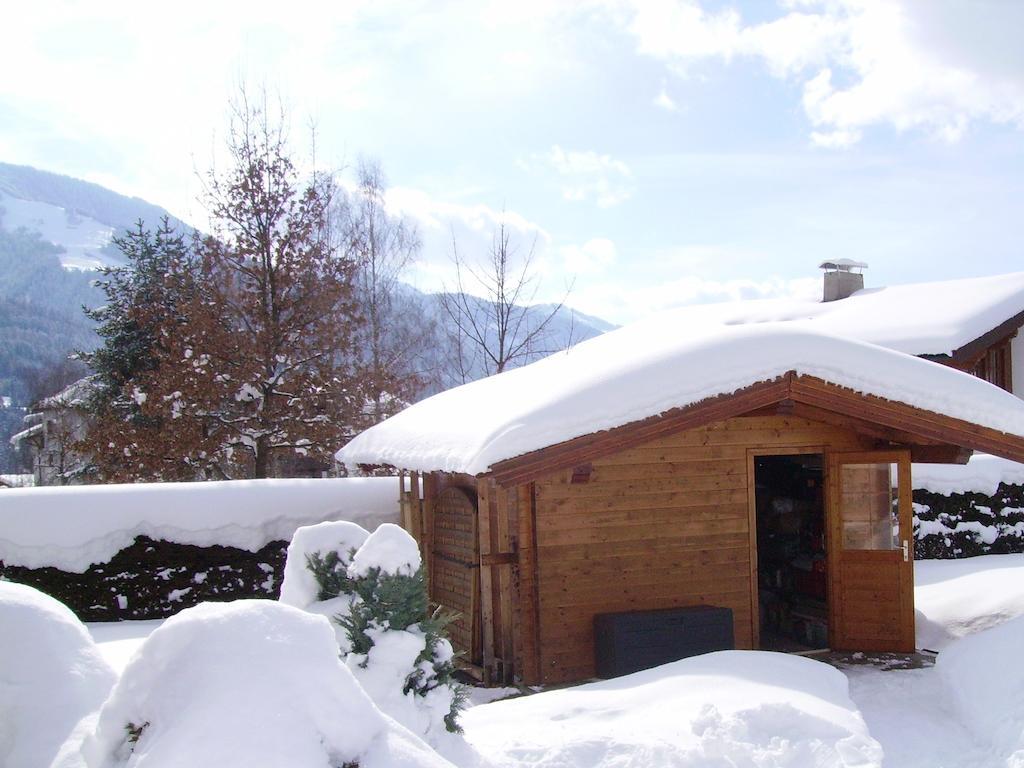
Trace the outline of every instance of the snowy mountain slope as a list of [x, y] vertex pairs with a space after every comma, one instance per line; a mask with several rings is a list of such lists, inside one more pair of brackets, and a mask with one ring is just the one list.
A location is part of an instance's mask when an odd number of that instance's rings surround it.
[[40, 233], [44, 240], [66, 249], [60, 260], [66, 268], [90, 269], [118, 263], [117, 251], [107, 246], [113, 235], [133, 226], [140, 219], [153, 227], [162, 216], [170, 216], [172, 223], [185, 230], [190, 228], [160, 207], [137, 198], [121, 195], [97, 184], [28, 167], [0, 163], [0, 204], [3, 226], [10, 231], [22, 227]]

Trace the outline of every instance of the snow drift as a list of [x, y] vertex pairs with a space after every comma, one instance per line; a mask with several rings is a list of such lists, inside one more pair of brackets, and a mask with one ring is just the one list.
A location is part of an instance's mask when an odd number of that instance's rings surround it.
[[31, 568], [51, 566], [70, 572], [85, 572], [91, 564], [105, 563], [140, 536], [197, 546], [224, 545], [255, 552], [273, 540], [288, 540], [298, 527], [327, 520], [347, 519], [372, 529], [381, 522], [398, 520], [398, 486], [395, 478], [350, 478], [342, 479], [299, 479], [26, 488], [5, 490], [0, 515], [0, 562]]
[[974, 734], [992, 745], [998, 755], [1005, 756], [1005, 765], [1014, 768], [1024, 767], [1024, 656], [1020, 653], [1024, 643], [1024, 617], [1019, 617], [958, 641], [939, 654], [936, 666], [960, 716]]
[[184, 766], [303, 768], [338, 766], [357, 761], [362, 768], [451, 765], [377, 709], [338, 658], [333, 633], [326, 619], [274, 602], [253, 600], [222, 604], [202, 604], [174, 616], [151, 634], [130, 662], [101, 710], [95, 735], [83, 747], [90, 768], [177, 768]]
[[98, 652], [89, 633], [69, 609], [55, 599], [24, 585], [0, 581], [0, 764], [6, 768], [44, 768], [50, 765], [78, 722], [101, 705], [114, 683], [117, 676]]
[[881, 766], [882, 751], [849, 698], [846, 676], [832, 667], [801, 657], [762, 652], [726, 651], [687, 659], [612, 680], [474, 707], [462, 715], [468, 742], [501, 766], [537, 765], [618, 768], [737, 766], [775, 767]]
[[1004, 554], [949, 560], [919, 560], [915, 562], [915, 593], [917, 646], [940, 652], [955, 640], [990, 628], [1024, 614], [1024, 554]]

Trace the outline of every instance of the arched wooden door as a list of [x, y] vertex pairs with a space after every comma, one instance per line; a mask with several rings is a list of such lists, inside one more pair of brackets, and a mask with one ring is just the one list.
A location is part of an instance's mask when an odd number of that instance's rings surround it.
[[462, 651], [471, 663], [480, 664], [482, 660], [479, 609], [480, 602], [479, 567], [480, 558], [477, 522], [477, 505], [475, 496], [458, 487], [450, 487], [443, 490], [436, 498], [433, 511], [432, 548], [430, 563], [430, 600], [456, 616], [448, 626], [448, 635], [456, 651]]

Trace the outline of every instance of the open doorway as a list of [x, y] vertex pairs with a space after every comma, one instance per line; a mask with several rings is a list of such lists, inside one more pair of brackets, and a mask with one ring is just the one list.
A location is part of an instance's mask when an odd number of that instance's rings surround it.
[[827, 579], [824, 459], [823, 454], [754, 456], [760, 641], [760, 649], [790, 652], [807, 652], [827, 649], [829, 620]]

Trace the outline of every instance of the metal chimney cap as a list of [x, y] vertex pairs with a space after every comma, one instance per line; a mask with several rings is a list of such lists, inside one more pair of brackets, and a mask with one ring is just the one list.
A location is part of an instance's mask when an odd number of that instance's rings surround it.
[[850, 259], [843, 258], [825, 261], [819, 265], [819, 269], [847, 272], [857, 269], [862, 270], [868, 268], [868, 263], [857, 261]]

